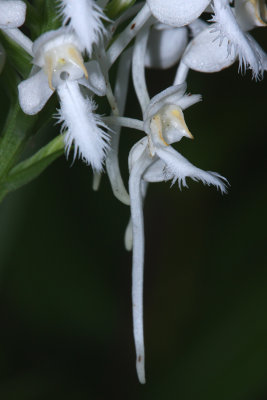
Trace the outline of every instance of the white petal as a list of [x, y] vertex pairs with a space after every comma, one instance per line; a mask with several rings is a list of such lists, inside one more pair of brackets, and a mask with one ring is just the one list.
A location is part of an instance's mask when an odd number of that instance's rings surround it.
[[0, 5], [0, 28], [2, 29], [15, 28], [20, 26], [24, 23], [25, 19], [26, 11], [26, 4], [22, 1], [8, 0], [10, 1], [1, 0]]
[[233, 47], [230, 50], [227, 40], [223, 40], [221, 44], [217, 32], [211, 32], [213, 27], [209, 27], [203, 31], [191, 41], [187, 48], [185, 52], [182, 60], [185, 65], [191, 69], [202, 72], [216, 72], [221, 70], [233, 64], [236, 59], [236, 54]]
[[84, 78], [80, 80], [81, 84], [87, 87], [98, 96], [104, 96], [106, 93], [106, 82], [98, 62], [94, 60], [91, 61], [84, 64], [87, 70], [88, 74], [88, 80]]
[[129, 184], [129, 188], [131, 203], [131, 216], [132, 220], [133, 242], [132, 292], [133, 318], [134, 337], [136, 352], [136, 365], [138, 377], [141, 383], [145, 383], [145, 361], [144, 344], [143, 321], [143, 279], [144, 257], [144, 233], [143, 210], [143, 200], [141, 184], [141, 179], [144, 172], [151, 162], [151, 160], [147, 154], [145, 149], [139, 159], [134, 165], [130, 175]]
[[146, 55], [145, 62], [146, 67], [153, 68], [159, 68], [166, 69], [171, 67], [177, 63], [181, 56], [186, 46], [188, 38], [188, 32], [186, 28], [182, 27], [183, 28], [160, 29], [152, 29], [149, 36], [147, 51]]
[[262, 74], [263, 70], [260, 58], [255, 47], [251, 43], [246, 34], [243, 32], [238, 24], [231, 8], [229, 5], [225, 4], [223, 0], [214, 0], [214, 7], [215, 15], [212, 20], [217, 23], [214, 27], [218, 30], [217, 34], [221, 42], [225, 37], [225, 41], [231, 46], [234, 47], [237, 54], [239, 58], [240, 68], [248, 66], [252, 71], [254, 77], [256, 78]]
[[131, 172], [132, 169], [137, 162], [143, 152], [148, 145], [148, 137], [146, 136], [139, 140], [131, 149], [128, 158], [128, 163], [129, 171]]
[[145, 172], [143, 176], [143, 179], [147, 182], [161, 182], [169, 180], [173, 178], [173, 174], [172, 174], [167, 170], [165, 162], [160, 159], [157, 159]]
[[40, 70], [40, 71], [31, 77], [26, 80], [22, 81], [18, 86], [19, 98], [19, 102], [22, 109], [26, 114], [33, 115], [39, 112], [44, 106], [50, 97], [54, 92], [49, 88], [48, 81], [47, 77], [43, 71], [44, 70]]
[[185, 92], [186, 88], [186, 84], [184, 82], [183, 84], [174, 86], [172, 86], [164, 90], [152, 98], [144, 114], [144, 120], [148, 119], [157, 113], [164, 105], [169, 104], [174, 104], [179, 105], [179, 101], [183, 96]]
[[210, 0], [146, 0], [149, 6], [153, 15], [160, 21], [166, 24], [178, 27], [186, 25], [190, 23], [200, 16], [210, 2]]
[[249, 34], [247, 34], [247, 38], [251, 45], [255, 50], [256, 54], [257, 53], [260, 64], [262, 68], [262, 70], [266, 71], [267, 69], [267, 54], [261, 47], [255, 39]]
[[226, 193], [226, 187], [222, 180], [227, 181], [225, 178], [214, 172], [204, 171], [196, 167], [192, 164], [185, 158], [179, 153], [170, 146], [166, 147], [162, 147], [156, 146], [156, 153], [166, 165], [168, 172], [173, 175], [173, 183], [178, 180], [179, 187], [186, 186], [187, 188], [186, 178], [189, 177], [194, 180], [198, 181], [202, 181], [205, 185], [213, 185], [217, 187], [222, 193]]
[[59, 111], [59, 121], [63, 123], [63, 128], [67, 130], [65, 137], [66, 153], [69, 154], [72, 144], [74, 144], [74, 158], [76, 157], [77, 153], [86, 163], [91, 164], [93, 169], [98, 172], [101, 171], [108, 146], [108, 142], [109, 138], [106, 132], [101, 128], [106, 128], [105, 124], [103, 123], [98, 115], [94, 113], [95, 107], [94, 103], [88, 98], [84, 98], [80, 91], [78, 83], [74, 81], [65, 81], [65, 83], [59, 86], [57, 90], [59, 95], [61, 108]]
[[70, 25], [74, 30], [78, 36], [80, 41], [86, 50], [90, 56], [92, 52], [92, 47], [94, 43], [97, 43], [105, 30], [104, 26], [101, 19], [107, 19], [104, 14], [101, 8], [96, 4], [94, 0], [81, 0], [77, 1], [69, 0], [61, 0], [61, 12], [64, 17], [64, 23], [66, 24], [70, 18]]
[[201, 101], [202, 101], [202, 96], [198, 94], [193, 95], [189, 94], [185, 94], [179, 101], [179, 107], [183, 110], [184, 110], [197, 103]]

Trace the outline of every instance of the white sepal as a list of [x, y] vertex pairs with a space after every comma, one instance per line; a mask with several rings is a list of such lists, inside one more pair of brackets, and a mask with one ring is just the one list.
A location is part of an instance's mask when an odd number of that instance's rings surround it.
[[186, 46], [188, 38], [188, 32], [185, 27], [177, 28], [171, 28], [165, 25], [165, 29], [160, 29], [152, 28], [149, 37], [145, 61], [145, 66], [151, 68], [157, 68], [166, 69], [171, 67], [177, 63], [181, 56]]
[[221, 70], [233, 64], [236, 59], [236, 53], [234, 47], [229, 45], [226, 39], [221, 42], [218, 37], [218, 32], [212, 32], [214, 25], [207, 28], [195, 37], [189, 44], [186, 50], [182, 59], [183, 63], [187, 65], [190, 69], [202, 72], [216, 72]]
[[92, 60], [84, 64], [86, 68], [88, 75], [88, 79], [82, 78], [79, 82], [83, 85], [87, 87], [98, 96], [104, 96], [106, 93], [106, 82], [98, 62], [96, 60]]
[[179, 101], [183, 96], [185, 92], [186, 88], [186, 84], [184, 82], [183, 84], [169, 87], [156, 95], [152, 98], [144, 114], [144, 122], [146, 127], [146, 120], [148, 119], [158, 112], [164, 105], [169, 104], [174, 104], [179, 105]]
[[88, 98], [84, 98], [80, 91], [78, 83], [74, 81], [66, 81], [56, 89], [60, 98], [59, 122], [63, 122], [63, 129], [66, 130], [65, 141], [65, 148], [67, 156], [68, 156], [73, 144], [74, 146], [74, 160], [77, 155], [85, 162], [91, 165], [94, 171], [101, 171], [103, 167], [104, 158], [109, 147], [108, 143], [109, 139], [108, 135], [103, 129], [107, 128], [106, 126], [98, 115], [94, 113], [96, 107], [92, 100]]
[[22, 109], [24, 113], [31, 115], [37, 114], [44, 106], [50, 97], [53, 93], [48, 84], [47, 77], [43, 70], [41, 70], [31, 77], [21, 82], [18, 86], [19, 98], [19, 102]]
[[26, 5], [23, 1], [9, 0], [1, 0], [0, 5], [0, 29], [6, 29], [15, 28], [20, 26], [24, 24], [26, 13]]
[[105, 29], [101, 19], [107, 19], [102, 10], [95, 2], [94, 0], [61, 0], [61, 8], [60, 12], [63, 16], [63, 23], [65, 24], [70, 21], [69, 25], [76, 33], [79, 39], [83, 46], [83, 48], [87, 50], [89, 56], [91, 56], [93, 43], [98, 43], [100, 38], [105, 31]]
[[146, 0], [149, 6], [153, 15], [160, 21], [165, 24], [178, 27], [182, 26], [187, 25], [199, 17], [205, 9], [210, 2], [210, 0]]
[[148, 167], [143, 176], [143, 179], [147, 182], [151, 183], [160, 182], [171, 180], [173, 176], [166, 167], [166, 164], [162, 160], [158, 158], [155, 162]]
[[216, 186], [223, 194], [227, 192], [225, 183], [222, 182], [224, 181], [227, 183], [226, 179], [217, 173], [208, 171], [204, 171], [196, 167], [192, 164], [184, 157], [170, 146], [166, 147], [156, 146], [156, 153], [161, 160], [166, 164], [166, 168], [167, 174], [172, 175], [172, 184], [174, 184], [177, 180], [180, 190], [183, 186], [187, 187], [186, 178], [189, 177], [196, 181], [202, 181], [202, 183], [209, 186], [212, 185]]

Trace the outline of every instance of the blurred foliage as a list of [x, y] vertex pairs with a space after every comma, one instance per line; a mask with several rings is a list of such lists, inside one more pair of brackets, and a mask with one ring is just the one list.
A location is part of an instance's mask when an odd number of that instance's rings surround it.
[[[250, 75], [240, 76], [235, 65], [217, 74], [189, 73], [188, 91], [203, 94], [203, 102], [185, 111], [185, 119], [196, 140], [177, 143], [177, 149], [199, 167], [220, 172], [230, 180], [229, 193], [223, 197], [215, 190], [190, 181], [190, 189], [180, 192], [176, 186], [169, 188], [169, 184], [150, 185], [145, 207], [146, 245], [145, 278], [145, 326], [147, 383], [144, 387], [137, 382], [131, 316], [131, 256], [123, 248], [123, 236], [130, 210], [113, 198], [107, 178], [103, 176], [99, 192], [95, 193], [91, 190], [92, 170], [78, 161], [73, 165], [62, 156], [36, 180], [6, 197], [0, 207], [0, 270], [1, 284], [0, 398], [5, 400], [90, 399], [99, 400], [111, 398], [121, 399], [240, 400], [266, 400], [267, 396], [267, 330], [266, 210], [267, 189], [265, 184], [266, 82], [252, 82]], [[0, 97], [1, 108], [8, 119], [0, 115], [0, 125], [4, 133], [1, 144], [12, 151], [1, 153], [0, 162], [1, 179], [24, 183], [31, 178], [30, 171], [43, 171], [54, 157], [62, 154], [62, 141], [57, 128], [51, 124], [51, 116], [56, 107], [56, 98], [50, 100], [45, 109], [36, 118], [24, 116], [12, 96], [16, 83], [6, 68], [0, 78], [1, 88], [7, 75], [12, 83], [10, 98]], [[154, 95], [172, 82], [175, 69], [165, 71], [147, 70], [150, 94]], [[123, 130], [121, 144], [121, 163], [125, 180], [127, 176], [127, 153], [137, 139], [138, 132]], [[139, 108], [131, 87], [126, 115], [134, 116]], [[254, 33], [262, 46], [267, 49], [266, 33], [259, 29]], [[16, 71], [16, 79], [23, 75], [23, 68]], [[3, 164], [3, 153], [8, 160]]]

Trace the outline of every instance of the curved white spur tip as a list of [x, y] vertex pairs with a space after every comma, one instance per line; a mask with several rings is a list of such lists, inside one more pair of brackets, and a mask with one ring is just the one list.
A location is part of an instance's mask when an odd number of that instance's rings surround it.
[[85, 86], [90, 90], [94, 92], [96, 95], [100, 96], [104, 96], [106, 93], [106, 82], [98, 62], [94, 60], [85, 63], [85, 65], [88, 75], [88, 79], [82, 78], [80, 81], [81, 84]]
[[163, 23], [177, 27], [186, 25], [190, 23], [200, 16], [206, 8], [210, 2], [210, 0], [147, 0], [147, 4], [150, 6], [151, 12], [157, 19]]
[[184, 27], [178, 28], [174, 28], [167, 26], [163, 29], [154, 29], [152, 28], [149, 36], [147, 50], [145, 60], [145, 66], [149, 68], [157, 68], [166, 69], [171, 67], [177, 63], [185, 49], [188, 39], [188, 30]]
[[26, 15], [26, 4], [22, 1], [8, 0], [10, 1], [1, 0], [0, 5], [0, 27], [1, 29], [5, 29], [16, 28], [20, 26], [24, 23]]
[[145, 372], [144, 358], [144, 354], [140, 353], [141, 354], [137, 353], [136, 362], [136, 368], [138, 379], [141, 384], [145, 384], [146, 383]]
[[212, 32], [212, 27], [207, 28], [194, 38], [189, 45], [186, 50], [183, 57], [183, 63], [193, 70], [201, 72], [205, 72], [210, 73], [220, 71], [225, 68], [228, 67], [234, 63], [237, 57], [236, 50], [235, 52], [234, 46], [229, 46], [228, 42], [225, 38], [221, 44], [218, 36], [218, 32]]
[[37, 114], [44, 106], [50, 97], [54, 93], [49, 87], [47, 77], [43, 71], [44, 70], [40, 70], [40, 71], [31, 77], [26, 80], [22, 81], [18, 86], [19, 98], [19, 102], [22, 109], [24, 113], [31, 115]]

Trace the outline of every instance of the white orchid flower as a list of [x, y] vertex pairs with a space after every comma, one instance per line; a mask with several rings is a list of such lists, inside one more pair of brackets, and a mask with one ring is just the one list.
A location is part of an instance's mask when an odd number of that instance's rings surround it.
[[69, 25], [74, 31], [78, 37], [80, 42], [83, 47], [83, 50], [87, 50], [89, 56], [91, 56], [93, 44], [98, 43], [101, 36], [105, 33], [105, 29], [101, 19], [108, 20], [100, 6], [98, 6], [94, 0], [81, 0], [77, 1], [69, 0], [60, 0], [60, 12], [63, 17], [63, 22], [65, 25], [69, 22]]
[[[130, 249], [132, 240], [133, 246], [132, 296], [134, 336], [136, 351], [136, 364], [138, 377], [141, 383], [145, 383], [145, 363], [143, 328], [143, 281], [144, 247], [143, 204], [147, 183], [171, 180], [173, 185], [177, 180], [180, 188], [187, 185], [185, 178], [189, 177], [196, 181], [200, 181], [207, 185], [215, 185], [222, 193], [226, 192], [225, 183], [226, 179], [214, 172], [203, 171], [192, 164], [172, 147], [171, 144], [179, 141], [184, 137], [193, 138], [184, 121], [183, 110], [200, 101], [201, 96], [185, 94], [186, 85], [184, 84], [169, 88], [152, 98], [144, 114], [143, 130], [148, 134], [134, 145], [129, 156], [129, 168], [130, 172], [129, 189], [131, 204], [131, 220], [127, 228], [125, 237], [126, 241], [126, 247]], [[142, 128], [136, 121], [132, 126], [138, 129]], [[125, 118], [122, 122], [130, 124], [130, 119]]]
[[182, 27], [188, 25], [197, 19], [206, 9], [212, 0], [147, 0], [142, 8], [131, 22], [111, 45], [107, 51], [107, 70], [111, 66], [130, 42], [138, 33], [146, 23], [153, 15], [159, 22], [172, 27]]
[[240, 68], [248, 66], [252, 71], [254, 78], [261, 77], [263, 72], [267, 67], [267, 55], [260, 47], [256, 41], [247, 32], [248, 29], [252, 29], [256, 26], [265, 26], [264, 17], [260, 18], [259, 9], [260, 0], [240, 0], [235, 2], [235, 8], [231, 8], [227, 2], [223, 0], [214, 0], [214, 10], [215, 14], [212, 20], [214, 23], [209, 25], [198, 34], [189, 44], [184, 53], [175, 78], [174, 84], [182, 83], [186, 78], [189, 68], [201, 72], [217, 72], [233, 64], [239, 58]]
[[102, 129], [107, 127], [94, 112], [96, 106], [90, 98], [84, 97], [80, 90], [79, 85], [83, 85], [93, 92], [100, 96], [105, 94], [105, 82], [97, 62], [91, 60], [85, 67], [81, 54], [82, 47], [76, 35], [67, 28], [61, 28], [57, 30], [45, 33], [34, 42], [33, 49], [34, 58], [33, 63], [41, 69], [32, 76], [18, 85], [19, 99], [22, 110], [27, 114], [32, 115], [37, 113], [43, 108], [56, 88], [60, 100], [59, 121], [63, 123], [63, 129], [67, 131], [64, 139], [67, 156], [73, 143], [74, 145], [74, 159], [77, 154], [96, 171], [101, 171], [108, 146], [108, 134]]

